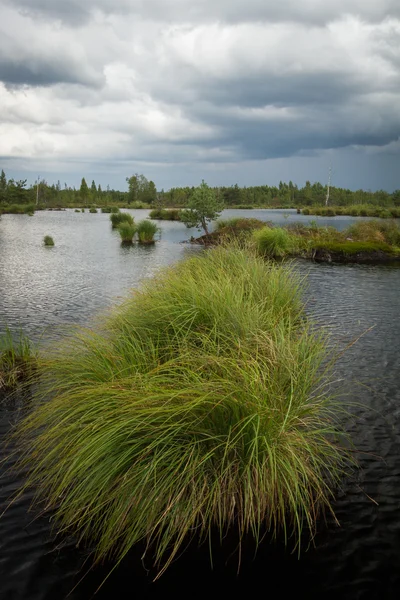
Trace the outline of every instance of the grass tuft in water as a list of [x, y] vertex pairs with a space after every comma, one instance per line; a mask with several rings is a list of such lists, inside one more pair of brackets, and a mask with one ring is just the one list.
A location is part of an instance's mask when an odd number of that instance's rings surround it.
[[159, 230], [156, 224], [149, 220], [143, 220], [138, 223], [137, 231], [139, 243], [144, 244], [151, 244], [155, 243], [154, 237]]
[[134, 221], [133, 217], [128, 213], [116, 212], [118, 213], [112, 213], [110, 216], [110, 220], [112, 224], [112, 229], [118, 228], [120, 224], [125, 223], [125, 222], [131, 225], [133, 225]]
[[37, 357], [37, 353], [29, 339], [22, 331], [14, 334], [7, 326], [4, 333], [0, 334], [0, 391], [4, 390], [7, 391], [11, 390], [24, 380], [31, 378], [36, 368]]
[[132, 224], [126, 221], [122, 221], [118, 227], [118, 230], [120, 234], [122, 242], [131, 244], [133, 240], [133, 238], [137, 230], [137, 229], [136, 225], [132, 223]]
[[203, 541], [216, 529], [222, 538], [230, 527], [237, 527], [240, 539], [250, 533], [259, 543], [264, 527], [274, 536], [280, 532], [290, 545], [299, 545], [303, 527], [314, 533], [321, 509], [331, 510], [332, 496], [349, 459], [340, 442], [339, 411], [328, 391], [327, 348], [325, 337], [307, 322], [301, 297], [303, 283], [291, 268], [270, 264], [243, 248], [217, 248], [167, 269], [146, 283], [103, 320], [100, 331], [80, 330], [53, 348], [41, 365], [41, 385], [35, 396], [33, 412], [22, 422], [16, 435], [22, 452], [20, 467], [28, 470], [27, 487], [34, 487], [36, 502], [45, 510], [52, 510], [59, 529], [94, 544], [98, 562], [109, 555], [119, 563], [133, 545], [143, 540], [162, 573], [193, 535]]
[[51, 236], [47, 235], [43, 238], [43, 242], [45, 246], [54, 246], [54, 240]]

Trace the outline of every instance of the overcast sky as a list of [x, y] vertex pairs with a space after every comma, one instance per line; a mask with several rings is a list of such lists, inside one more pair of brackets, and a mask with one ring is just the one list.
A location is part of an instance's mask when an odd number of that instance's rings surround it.
[[333, 168], [333, 184], [345, 187], [392, 190], [400, 187], [400, 0], [0, 0], [0, 166], [7, 174], [33, 182], [39, 173], [45, 179], [79, 186], [81, 176], [118, 189], [126, 189], [125, 177], [139, 171], [155, 181], [157, 188], [197, 184], [204, 178], [210, 185], [241, 185], [276, 184], [280, 179], [304, 185], [305, 180], [327, 182], [329, 166]]

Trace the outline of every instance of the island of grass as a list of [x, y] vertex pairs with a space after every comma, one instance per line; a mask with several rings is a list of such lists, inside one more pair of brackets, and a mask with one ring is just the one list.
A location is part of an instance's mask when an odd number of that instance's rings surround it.
[[306, 207], [301, 210], [302, 214], [307, 215], [312, 215], [329, 217], [333, 217], [342, 215], [351, 216], [382, 218], [400, 218], [400, 208], [394, 207], [385, 207], [369, 205], [350, 205], [348, 206], [312, 206]]
[[149, 218], [155, 220], [161, 220], [180, 221], [180, 216], [181, 210], [172, 208], [168, 209], [160, 208], [152, 209], [149, 214]]
[[358, 222], [341, 232], [332, 227], [319, 227], [314, 223], [307, 226], [299, 223], [295, 223], [282, 227], [273, 227], [271, 223], [267, 223], [253, 219], [233, 219], [218, 221], [214, 232], [190, 241], [205, 245], [217, 245], [234, 239], [245, 240], [247, 244], [253, 245], [260, 255], [269, 258], [300, 257], [322, 262], [357, 263], [400, 263], [400, 230], [395, 220], [373, 220]]
[[164, 270], [105, 317], [99, 330], [76, 330], [41, 359], [40, 376], [30, 410], [16, 432], [21, 456], [19, 465], [27, 474], [27, 487], [33, 486], [39, 510], [50, 511], [58, 529], [92, 545], [98, 562], [110, 555], [119, 563], [135, 543], [144, 543], [146, 556], [163, 572], [194, 536], [199, 542], [212, 539], [214, 532], [222, 539], [231, 528], [238, 532], [240, 540], [250, 534], [258, 545], [266, 531], [270, 538], [280, 534], [287, 543], [299, 548], [303, 530], [313, 535], [324, 510], [332, 511], [331, 500], [350, 458], [340, 425], [341, 409], [329, 391], [331, 357], [325, 335], [308, 322], [302, 299], [302, 281], [289, 267], [263, 260], [254, 251], [237, 246], [215, 248]]

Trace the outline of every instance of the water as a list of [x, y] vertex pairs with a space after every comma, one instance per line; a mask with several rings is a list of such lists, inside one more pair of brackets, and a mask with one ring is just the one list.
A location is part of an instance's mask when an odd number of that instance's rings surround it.
[[[341, 528], [330, 518], [320, 524], [315, 543], [300, 559], [284, 551], [282, 545], [263, 544], [255, 560], [250, 543], [245, 546], [240, 577], [236, 577], [237, 561], [228, 554], [233, 544], [228, 541], [224, 550], [216, 554], [213, 572], [209, 567], [208, 548], [191, 547], [155, 585], [141, 564], [139, 548], [115, 571], [99, 591], [97, 598], [144, 598], [224, 596], [240, 597], [244, 594], [268, 594], [279, 588], [280, 594], [295, 593], [298, 598], [397, 599], [400, 594], [400, 385], [400, 334], [399, 311], [400, 269], [395, 267], [328, 265], [299, 261], [295, 268], [308, 275], [307, 308], [314, 319], [331, 333], [332, 343], [351, 346], [337, 364], [337, 378], [344, 381], [347, 400], [360, 405], [353, 406], [347, 424], [358, 452], [360, 469], [344, 483], [334, 504]], [[118, 235], [110, 229], [108, 215], [67, 212], [40, 212], [33, 217], [4, 215], [0, 224], [0, 317], [13, 328], [21, 326], [35, 338], [55, 335], [59, 326], [66, 323], [88, 323], [91, 316], [111, 305], [144, 278], [153, 276], [160, 266], [172, 263], [189, 253], [202, 251], [179, 242], [196, 233], [175, 222], [162, 222], [161, 240], [152, 248], [121, 248]], [[88, 551], [75, 548], [74, 540], [69, 538], [52, 539], [49, 518], [33, 519], [34, 515], [28, 512], [31, 497], [25, 496], [11, 507], [0, 521], [0, 598], [10, 600], [45, 600], [62, 599], [85, 600], [91, 597], [109, 571], [110, 565], [97, 566], [79, 582], [89, 569]], [[225, 217], [239, 214], [281, 223], [307, 219], [288, 211], [226, 211]], [[4, 436], [15, 420], [18, 406], [9, 401], [0, 404], [0, 436]], [[22, 480], [6, 472], [0, 480], [0, 506], [17, 489]], [[353, 219], [345, 216], [324, 220], [344, 229]], [[44, 248], [41, 243], [45, 234], [53, 235], [56, 244], [55, 248]], [[147, 215], [146, 211], [132, 211], [137, 220]]]

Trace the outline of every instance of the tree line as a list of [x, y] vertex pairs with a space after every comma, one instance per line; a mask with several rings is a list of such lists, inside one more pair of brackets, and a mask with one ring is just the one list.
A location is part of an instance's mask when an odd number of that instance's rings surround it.
[[[123, 191], [111, 189], [109, 185], [104, 189], [93, 180], [89, 186], [85, 178], [82, 178], [80, 187], [76, 188], [60, 182], [49, 184], [45, 179], [41, 179], [28, 187], [26, 179], [16, 180], [12, 178], [8, 179], [3, 169], [0, 175], [0, 204], [33, 204], [43, 207], [63, 207], [71, 205], [81, 206], [117, 204], [132, 206], [144, 205], [166, 207], [187, 207], [197, 187], [174, 187], [167, 191], [157, 189], [155, 183], [138, 173], [126, 178], [127, 190]], [[289, 181], [289, 183], [280, 182], [278, 186], [269, 185], [242, 187], [237, 185], [216, 187], [212, 188], [218, 201], [229, 207], [290, 207], [321, 206], [326, 205], [328, 188], [320, 183], [307, 181], [302, 188]], [[352, 191], [348, 189], [330, 186], [328, 204], [334, 206], [343, 206], [367, 204], [383, 206], [400, 206], [400, 189], [391, 193], [381, 190], [374, 192], [363, 190]]]

